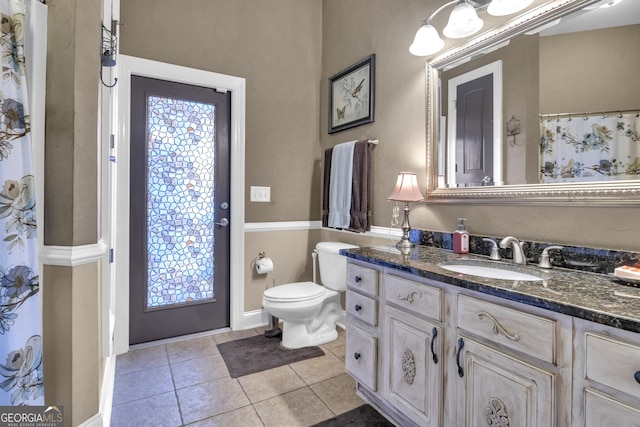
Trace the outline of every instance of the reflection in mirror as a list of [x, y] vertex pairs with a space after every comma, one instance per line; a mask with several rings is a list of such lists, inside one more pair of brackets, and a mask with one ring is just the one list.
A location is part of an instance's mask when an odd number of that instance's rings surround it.
[[[605, 3], [586, 0], [549, 1], [535, 13], [529, 12], [500, 28], [434, 59], [427, 64], [430, 117], [429, 151], [432, 161], [429, 179], [430, 199], [514, 197], [540, 200], [548, 197], [565, 199], [578, 190], [583, 199], [618, 199], [640, 192], [640, 80], [636, 77], [640, 64], [640, 49], [636, 46], [640, 36], [640, 0], [626, 0], [608, 8], [598, 7]], [[595, 182], [610, 181], [605, 188]]]

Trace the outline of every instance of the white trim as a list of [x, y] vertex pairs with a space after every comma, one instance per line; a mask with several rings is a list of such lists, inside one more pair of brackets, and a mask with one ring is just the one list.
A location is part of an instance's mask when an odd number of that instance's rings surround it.
[[104, 241], [100, 240], [98, 243], [79, 246], [43, 246], [40, 252], [39, 258], [43, 265], [51, 265], [73, 267], [88, 264], [95, 263], [103, 259], [107, 252], [107, 247]]
[[267, 222], [249, 223], [245, 223], [244, 228], [245, 232], [261, 232], [278, 231], [301, 230], [312, 230], [321, 229], [322, 225], [321, 221], [290, 221], [288, 222]]
[[129, 56], [120, 55], [118, 62], [118, 76], [117, 93], [118, 129], [116, 133], [116, 148], [117, 152], [115, 196], [116, 200], [116, 213], [113, 218], [116, 273], [116, 317], [114, 350], [116, 354], [127, 353], [129, 345], [129, 244], [129, 164], [130, 81], [132, 75], [136, 75], [208, 87], [227, 89], [231, 94], [231, 146], [230, 249], [230, 323], [233, 330], [239, 329], [243, 326], [244, 307], [244, 190], [246, 82], [244, 78], [237, 77]]
[[500, 186], [504, 185], [503, 178], [502, 148], [503, 132], [503, 95], [502, 62], [503, 61], [499, 60], [478, 68], [449, 80], [448, 85], [448, 137], [447, 152], [455, 155], [447, 155], [447, 185], [450, 187], [455, 187], [456, 181], [455, 163], [456, 164], [455, 151], [456, 137], [455, 139], [457, 117], [454, 106], [457, 95], [457, 86], [484, 76], [491, 74], [493, 75], [493, 165], [494, 171], [492, 178], [495, 186]]
[[244, 313], [243, 324], [243, 329], [248, 329], [260, 327], [268, 325], [268, 313], [263, 309], [258, 309]]

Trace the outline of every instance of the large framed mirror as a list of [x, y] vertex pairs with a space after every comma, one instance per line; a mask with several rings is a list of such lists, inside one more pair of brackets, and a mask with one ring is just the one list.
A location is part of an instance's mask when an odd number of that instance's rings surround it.
[[431, 202], [454, 202], [619, 205], [640, 204], [640, 80], [636, 77], [640, 64], [640, 0], [607, 1], [615, 7], [602, 8], [603, 0], [553, 0], [544, 2], [507, 22], [427, 61], [427, 145], [428, 178], [427, 199]]

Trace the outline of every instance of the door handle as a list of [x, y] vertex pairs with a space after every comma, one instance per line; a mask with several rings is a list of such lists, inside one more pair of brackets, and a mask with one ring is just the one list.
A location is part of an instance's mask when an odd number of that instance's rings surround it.
[[227, 227], [229, 224], [229, 220], [227, 218], [223, 218], [219, 221], [221, 222], [216, 222], [215, 225], [218, 225], [222, 227]]

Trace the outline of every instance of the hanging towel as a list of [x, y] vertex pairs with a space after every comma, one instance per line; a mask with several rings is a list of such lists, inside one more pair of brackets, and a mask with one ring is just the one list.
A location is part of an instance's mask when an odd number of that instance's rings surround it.
[[322, 206], [322, 227], [328, 227], [329, 205], [329, 195], [331, 168], [331, 163], [333, 151], [333, 147], [325, 150], [324, 155], [323, 182], [323, 188], [322, 195], [323, 193]]
[[354, 149], [356, 140], [336, 145], [333, 150], [331, 166], [329, 202], [329, 214], [328, 223], [329, 227], [344, 229], [348, 229], [350, 224], [350, 213], [352, 192], [353, 160]]
[[351, 218], [349, 230], [352, 231], [362, 233], [370, 230], [370, 223], [371, 211], [370, 207], [371, 199], [371, 162], [372, 146], [367, 139], [356, 142], [354, 149], [353, 163], [352, 186], [351, 209], [350, 214]]

